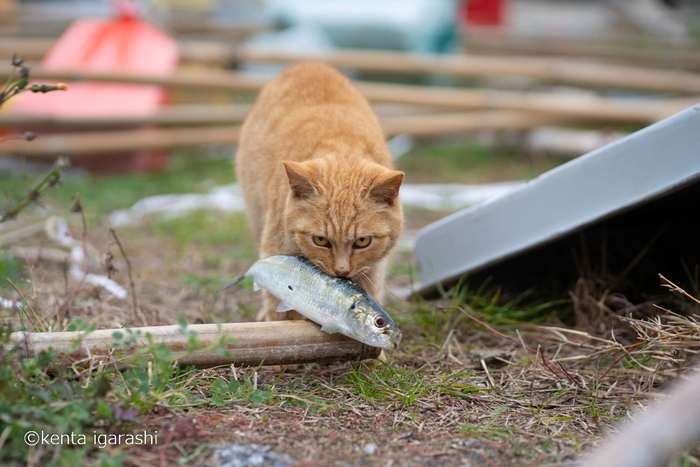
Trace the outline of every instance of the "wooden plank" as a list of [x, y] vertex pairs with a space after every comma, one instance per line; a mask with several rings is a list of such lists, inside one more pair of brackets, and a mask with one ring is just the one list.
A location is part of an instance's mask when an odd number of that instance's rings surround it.
[[465, 274], [477, 272], [554, 241], [580, 229], [669, 193], [689, 184], [700, 182], [700, 159], [696, 150], [700, 145], [700, 104], [579, 158], [575, 159], [544, 174], [505, 196], [451, 215], [420, 230], [416, 236], [415, 255], [420, 271], [420, 294], [430, 294], [436, 289], [436, 282], [451, 283]]

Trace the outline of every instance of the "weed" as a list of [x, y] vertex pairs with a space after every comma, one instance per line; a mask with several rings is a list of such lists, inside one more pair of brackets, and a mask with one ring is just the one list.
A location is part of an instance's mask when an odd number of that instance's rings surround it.
[[426, 380], [419, 370], [407, 368], [395, 368], [383, 362], [378, 364], [371, 369], [363, 364], [353, 366], [351, 370], [346, 377], [348, 382], [354, 387], [356, 395], [366, 400], [374, 402], [389, 399], [393, 401], [398, 408], [409, 408], [421, 397], [428, 393], [430, 389], [426, 384]]
[[[160, 407], [179, 409], [206, 405], [219, 406], [234, 402], [261, 403], [271, 398], [274, 393], [257, 388], [256, 373], [244, 375], [242, 380], [227, 381], [221, 378], [205, 381], [195, 368], [178, 366], [177, 360], [200, 350], [213, 350], [220, 353], [228, 352], [226, 346], [234, 344], [224, 335], [207, 347], [199, 341], [196, 334], [181, 320], [179, 331], [189, 339], [183, 352], [175, 352], [162, 343], [155, 342], [150, 334], [128, 329], [114, 332], [113, 352], [121, 367], [121, 371], [109, 371], [105, 368], [95, 373], [74, 365], [67, 367], [58, 361], [65, 358], [52, 350], [27, 358], [21, 357], [21, 348], [10, 339], [10, 329], [4, 326], [0, 335], [0, 439], [5, 446], [0, 451], [0, 460], [7, 462], [25, 462], [30, 458], [45, 465], [78, 465], [83, 458], [97, 458], [101, 465], [121, 465], [122, 457], [101, 458], [93, 442], [96, 436], [125, 429], [137, 422], [138, 415]], [[77, 319], [67, 330], [90, 332], [95, 328]], [[65, 354], [69, 355], [82, 344], [79, 338]], [[132, 354], [121, 354], [124, 348], [131, 348]], [[37, 446], [31, 446], [35, 435], [39, 436]], [[134, 345], [144, 340], [146, 345]], [[53, 442], [51, 436], [61, 442]]]

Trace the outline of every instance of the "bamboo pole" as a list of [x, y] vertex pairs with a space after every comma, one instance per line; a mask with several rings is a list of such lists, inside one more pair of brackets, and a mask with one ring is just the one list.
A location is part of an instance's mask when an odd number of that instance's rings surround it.
[[[150, 334], [153, 344], [165, 343], [171, 351], [184, 355], [178, 359], [180, 364], [207, 367], [232, 364], [253, 366], [291, 364], [334, 361], [359, 360], [378, 357], [382, 349], [366, 345], [340, 334], [329, 334], [320, 330], [318, 325], [308, 320], [288, 321], [187, 325], [187, 331], [195, 331], [197, 340], [206, 346], [213, 344], [223, 335], [234, 340], [236, 344], [223, 346], [230, 351], [231, 356], [222, 355], [215, 350], [199, 351], [186, 357], [183, 352], [188, 348], [189, 336], [182, 333], [179, 325], [134, 328], [130, 331], [141, 333], [132, 345], [119, 348], [119, 357], [115, 355], [112, 347], [115, 342], [114, 333], [119, 332], [126, 336], [126, 329], [97, 330], [88, 333], [80, 332], [14, 332], [10, 339], [17, 344], [23, 358], [33, 357], [51, 348], [62, 356], [55, 365], [66, 366], [74, 364], [80, 366], [119, 365], [120, 359], [127, 357], [137, 349], [147, 345], [146, 333]], [[74, 343], [80, 339], [80, 347], [74, 351]]]
[[[23, 113], [19, 112], [0, 112], [0, 127], [28, 128], [41, 129], [51, 128], [90, 129], [109, 129], [123, 127], [128, 127], [132, 128], [144, 125], [172, 126], [177, 125], [214, 125], [237, 124], [242, 123], [250, 110], [252, 106], [239, 104], [232, 105], [218, 104], [180, 104], [167, 106], [156, 110], [151, 114], [140, 116], [96, 117], [70, 117]], [[419, 106], [410, 106], [398, 104], [375, 104], [373, 109], [379, 118], [411, 115], [414, 116], [430, 114], [436, 114], [446, 111], [441, 107]]]
[[0, 156], [10, 154], [31, 157], [42, 157], [62, 154], [74, 157], [92, 157], [107, 153], [116, 153], [128, 151], [154, 149], [167, 149], [176, 147], [237, 142], [240, 127], [234, 126], [213, 126], [211, 127], [182, 127], [163, 129], [148, 129], [90, 132], [63, 134], [42, 135], [31, 143], [21, 140], [14, 139], [0, 142]]
[[[31, 69], [30, 74], [32, 81], [52, 80], [56, 81], [93, 82], [103, 82], [127, 84], [138, 84], [164, 86], [169, 88], [217, 92], [222, 91], [234, 92], [247, 91], [258, 92], [268, 80], [263, 77], [240, 73], [223, 71], [211, 68], [204, 70], [179, 70], [174, 73], [163, 75], [70, 70], [49, 70], [38, 67]], [[0, 72], [0, 79], [6, 79], [11, 71], [9, 67], [1, 67]]]
[[568, 124], [580, 122], [567, 116], [520, 111], [502, 110], [485, 110], [480, 111], [445, 113], [430, 115], [408, 115], [379, 119], [385, 135], [409, 134], [418, 136], [423, 135], [434, 135], [474, 131], [485, 129], [527, 129], [545, 125]]
[[250, 110], [249, 105], [222, 105], [188, 104], [186, 105], [176, 105], [164, 107], [155, 111], [151, 114], [140, 116], [96, 117], [68, 117], [32, 114], [26, 114], [18, 112], [10, 112], [0, 113], [0, 127], [30, 128], [45, 127], [53, 127], [57, 128], [74, 127], [84, 129], [92, 127], [108, 128], [117, 127], [135, 127], [145, 125], [160, 125], [164, 126], [185, 125], [214, 125], [241, 124]]
[[[43, 157], [61, 154], [77, 157], [96, 157], [104, 154], [149, 149], [169, 149], [174, 147], [213, 144], [226, 144], [237, 143], [240, 130], [239, 126], [193, 126], [191, 127], [138, 129], [56, 134], [42, 134], [35, 140], [30, 143], [20, 139], [13, 139], [0, 142], [0, 155], [19, 155], [27, 157]], [[543, 125], [570, 124], [583, 121], [563, 115], [503, 110], [488, 110], [482, 111], [443, 113], [431, 115], [415, 115], [384, 117], [379, 119], [386, 136], [393, 136], [398, 134], [433, 135], [467, 132], [483, 129], [528, 129]]]
[[9, 58], [15, 55], [20, 58], [24, 58], [32, 60], [41, 59], [52, 47], [56, 40], [52, 38], [6, 37], [0, 37], [0, 57]]
[[[183, 60], [205, 63], [225, 64], [242, 62], [263, 63], [293, 63], [305, 61], [317, 61], [340, 67], [348, 67], [363, 70], [423, 74], [441, 73], [466, 77], [499, 77], [516, 76], [553, 82], [599, 87], [607, 87], [656, 91], [700, 93], [700, 75], [692, 72], [644, 67], [617, 65], [574, 59], [466, 54], [443, 55], [345, 49], [320, 52], [299, 52], [247, 47], [234, 47], [220, 42], [208, 41], [190, 41], [180, 43], [180, 50]], [[0, 56], [10, 56], [20, 50], [20, 55], [36, 59], [44, 55], [52, 43], [44, 39], [11, 39], [0, 39]]]
[[455, 108], [519, 110], [557, 114], [586, 119], [649, 124], [696, 104], [700, 99], [694, 98], [655, 100], [641, 99], [614, 99], [595, 96], [554, 93], [534, 93], [480, 89], [476, 90], [361, 82], [356, 82], [356, 86], [369, 101], [440, 106]]
[[467, 52], [492, 56], [507, 56], [511, 55], [528, 56], [556, 56], [593, 59], [597, 61], [607, 61], [617, 63], [628, 63], [651, 67], [678, 67], [694, 71], [700, 71], [700, 50], [695, 46], [682, 46], [648, 42], [648, 36], [642, 39], [631, 37], [626, 42], [620, 38], [598, 38], [594, 40], [586, 40], [565, 38], [535, 37], [470, 29], [464, 31], [464, 47]]
[[[697, 103], [699, 98], [653, 100], [639, 99], [615, 99], [584, 95], [574, 95], [555, 93], [532, 93], [478, 89], [462, 89], [364, 82], [356, 82], [356, 86], [370, 101], [420, 105], [439, 106], [456, 109], [492, 109], [523, 110], [558, 114], [587, 119], [639, 123], [651, 123]], [[93, 72], [75, 72], [36, 69], [31, 72], [33, 80], [54, 80], [108, 82], [157, 85], [176, 88], [218, 91], [260, 91], [267, 79], [239, 73], [209, 70], [205, 73], [199, 72], [178, 72], [164, 76]]]
[[599, 87], [658, 91], [700, 93], [700, 75], [690, 72], [606, 64], [580, 60], [513, 56], [503, 57], [470, 54], [458, 55], [410, 54], [397, 52], [356, 50], [336, 50], [325, 52], [299, 52], [250, 48], [241, 48], [236, 51], [237, 60], [243, 62], [269, 63], [314, 61], [323, 62], [334, 66], [377, 71], [423, 74], [441, 73], [465, 77], [522, 77], [553, 82]]
[[[212, 144], [237, 144], [240, 131], [240, 126], [190, 126], [186, 127], [101, 131], [58, 134], [42, 134], [35, 140], [30, 143], [20, 139], [12, 139], [0, 142], [0, 158], [4, 155], [19, 155], [27, 157], [43, 157], [61, 154], [77, 157], [96, 157], [104, 154], [149, 149], [168, 149], [176, 147]], [[433, 135], [467, 132], [484, 129], [528, 129], [546, 125], [569, 125], [591, 121], [600, 121], [600, 118], [584, 118], [573, 115], [515, 110], [483, 110], [479, 111], [380, 117], [380, 123], [386, 136], [393, 136], [398, 134]], [[654, 121], [655, 112], [632, 119], [622, 121], [645, 124]], [[684, 108], [680, 106], [676, 109], [669, 109], [669, 114]], [[612, 117], [608, 121], [621, 121]], [[664, 117], [661, 113], [658, 118]]]

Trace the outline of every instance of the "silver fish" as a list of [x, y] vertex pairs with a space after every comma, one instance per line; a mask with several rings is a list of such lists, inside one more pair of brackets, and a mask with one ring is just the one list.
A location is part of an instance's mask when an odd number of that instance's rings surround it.
[[379, 303], [357, 284], [348, 279], [327, 275], [306, 259], [294, 256], [278, 255], [256, 261], [244, 276], [253, 278], [256, 290], [263, 288], [281, 301], [276, 311], [282, 312], [293, 310], [322, 326], [321, 330], [330, 333], [340, 333], [371, 346], [385, 348], [396, 348], [401, 340], [402, 335], [396, 324]]

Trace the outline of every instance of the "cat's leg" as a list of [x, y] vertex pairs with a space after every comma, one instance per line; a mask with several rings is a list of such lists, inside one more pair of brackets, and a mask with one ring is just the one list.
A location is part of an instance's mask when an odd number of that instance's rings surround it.
[[371, 266], [369, 271], [352, 279], [381, 304], [384, 298], [386, 288], [384, 284], [386, 267], [387, 267], [387, 259], [385, 258]]

